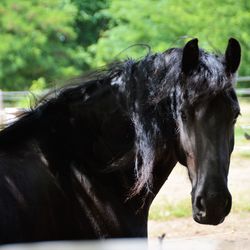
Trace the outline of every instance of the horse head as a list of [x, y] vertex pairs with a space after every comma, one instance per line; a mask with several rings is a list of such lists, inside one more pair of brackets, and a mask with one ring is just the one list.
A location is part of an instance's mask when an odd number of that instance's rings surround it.
[[239, 44], [236, 39], [230, 38], [225, 54], [221, 56], [217, 56], [205, 52], [198, 47], [198, 40], [194, 39], [188, 42], [182, 50], [181, 75], [179, 94], [177, 98], [176, 121], [179, 133], [179, 142], [178, 158], [181, 163], [187, 167], [192, 186], [192, 196], [193, 218], [199, 223], [216, 225], [222, 222], [230, 211], [232, 202], [231, 195], [227, 186], [227, 179], [229, 170], [230, 158], [234, 145], [234, 125], [240, 112], [239, 106], [233, 85], [235, 80], [235, 73], [239, 67], [241, 50]]

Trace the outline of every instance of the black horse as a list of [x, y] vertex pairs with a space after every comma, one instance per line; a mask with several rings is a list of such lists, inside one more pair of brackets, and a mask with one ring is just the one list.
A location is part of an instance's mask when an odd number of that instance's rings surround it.
[[54, 240], [65, 240], [128, 237], [146, 237], [148, 212], [151, 203], [178, 161], [187, 167], [192, 185], [193, 220], [203, 224], [220, 224], [231, 209], [231, 196], [227, 187], [227, 178], [231, 153], [234, 145], [234, 124], [240, 111], [234, 88], [235, 74], [240, 62], [240, 44], [231, 37], [225, 55], [212, 55], [198, 48], [198, 40], [194, 39], [188, 42], [184, 48], [175, 48], [159, 54], [149, 55], [139, 61], [128, 60], [122, 63], [114, 64], [109, 70], [90, 75], [88, 79], [82, 79], [51, 94], [17, 121], [0, 132], [0, 243]]

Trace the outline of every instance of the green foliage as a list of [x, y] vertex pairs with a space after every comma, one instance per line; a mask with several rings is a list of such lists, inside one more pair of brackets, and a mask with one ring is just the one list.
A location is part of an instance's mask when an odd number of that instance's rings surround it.
[[42, 77], [38, 78], [40, 79], [34, 80], [33, 79], [32, 84], [29, 89], [31, 91], [40, 91], [46, 88], [46, 82], [44, 78]]
[[15, 90], [28, 88], [33, 80], [38, 78], [44, 76], [48, 82], [53, 78], [63, 78], [79, 73], [78, 65], [82, 65], [83, 55], [83, 48], [76, 46], [75, 41], [76, 35], [72, 26], [74, 22], [74, 18], [77, 12], [77, 8], [68, 1], [54, 0], [52, 1], [48, 0], [38, 1], [40, 0], [26, 1], [2, 0], [0, 3], [0, 28], [1, 32], [0, 53], [0, 88], [6, 90], [10, 89]]
[[71, 77], [82, 73], [90, 68], [103, 65], [117, 59], [131, 57], [140, 58], [149, 52], [145, 46], [130, 46], [137, 44], [149, 44], [154, 52], [163, 51], [170, 47], [183, 46], [186, 41], [192, 37], [198, 37], [200, 41], [200, 46], [217, 52], [219, 48], [223, 54], [228, 38], [232, 36], [240, 40], [243, 50], [243, 58], [239, 75], [250, 75], [250, 55], [249, 50], [250, 2], [246, 0], [202, 0], [198, 1], [192, 0], [137, 0], [129, 1], [107, 0], [97, 0], [93, 1], [83, 0], [2, 0], [0, 4], [0, 88], [4, 90], [12, 90], [29, 89], [33, 81], [42, 77], [45, 79], [46, 87], [50, 87], [50, 82]]
[[[93, 62], [93, 65], [101, 65], [109, 61], [121, 51], [132, 44], [139, 43], [146, 43], [153, 47], [153, 51], [163, 51], [171, 46], [182, 46], [191, 37], [198, 37], [200, 41], [200, 45], [204, 48], [218, 52], [218, 48], [224, 53], [223, 48], [226, 48], [228, 37], [234, 37], [240, 40], [243, 48], [243, 59], [240, 71], [240, 75], [249, 75], [250, 54], [245, 52], [249, 51], [249, 45], [250, 35], [249, 31], [250, 21], [250, 2], [245, 0], [234, 1], [232, 0], [219, 0], [215, 1], [205, 0], [198, 1], [190, 0], [145, 0], [119, 1], [113, 0], [107, 12], [111, 16], [110, 29], [106, 30], [100, 38], [97, 44], [92, 46], [91, 50], [96, 52], [96, 57]], [[140, 49], [139, 47], [136, 53], [132, 52], [128, 49], [123, 55], [123, 57], [130, 56], [142, 56]]]
[[20, 100], [15, 103], [11, 104], [15, 106], [16, 106], [20, 108], [26, 108], [34, 107], [34, 106], [39, 98], [40, 95], [43, 95], [43, 90], [46, 88], [47, 84], [45, 78], [41, 77], [39, 79], [35, 80], [33, 80], [31, 85], [29, 88], [29, 94], [28, 94]]
[[110, 18], [104, 10], [104, 9], [108, 8], [110, 1], [106, 0], [97, 0], [93, 1], [85, 0], [71, 0], [77, 8], [77, 14], [75, 18], [75, 23], [74, 28], [77, 34], [77, 40], [79, 44], [85, 47], [90, 45], [96, 43], [99, 38], [102, 34], [102, 32], [108, 28], [107, 26]]

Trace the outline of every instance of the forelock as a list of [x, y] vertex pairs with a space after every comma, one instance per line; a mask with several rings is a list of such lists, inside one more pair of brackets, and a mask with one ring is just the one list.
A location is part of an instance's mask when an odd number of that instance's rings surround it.
[[204, 100], [208, 98], [212, 98], [214, 96], [227, 89], [232, 88], [235, 81], [235, 75], [228, 75], [225, 70], [224, 60], [224, 56], [219, 56], [205, 52], [202, 50], [200, 50], [200, 61], [197, 69], [193, 71], [190, 75], [186, 76], [182, 79], [182, 85], [183, 93], [185, 93], [185, 101], [193, 105], [200, 100]]

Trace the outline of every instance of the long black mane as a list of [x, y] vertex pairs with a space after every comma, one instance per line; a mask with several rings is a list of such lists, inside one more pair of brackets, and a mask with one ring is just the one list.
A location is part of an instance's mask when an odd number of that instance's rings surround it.
[[[107, 108], [113, 112], [119, 111], [131, 125], [130, 129], [134, 130], [135, 142], [129, 146], [129, 160], [135, 156], [135, 177], [137, 181], [131, 191], [132, 196], [139, 193], [145, 186], [149, 192], [152, 180], [152, 170], [154, 163], [157, 159], [157, 148], [163, 148], [175, 138], [177, 132], [171, 122], [177, 115], [177, 105], [178, 99], [183, 100], [179, 107], [186, 105], [193, 105], [200, 100], [214, 96], [228, 88], [232, 88], [232, 81], [227, 81], [222, 68], [224, 58], [221, 56], [209, 54], [200, 49], [200, 62], [199, 67], [190, 78], [192, 82], [182, 85], [185, 77], [181, 71], [181, 65], [182, 49], [169, 49], [165, 53], [149, 55], [138, 61], [130, 59], [123, 62], [113, 63], [108, 69], [100, 70], [74, 80], [64, 87], [52, 91], [39, 101], [36, 106], [22, 116], [23, 117], [0, 133], [0, 145], [12, 145], [13, 140], [17, 143], [24, 138], [31, 137], [40, 130], [44, 130], [44, 126], [53, 135], [53, 130], [61, 130], [65, 139], [72, 128], [73, 120], [87, 107], [91, 109], [98, 101], [107, 98], [111, 103], [104, 104], [114, 106]], [[127, 160], [126, 151], [114, 155], [110, 152], [111, 157], [102, 170], [113, 171], [122, 166], [121, 162]], [[107, 107], [103, 106], [102, 114], [106, 111]], [[57, 142], [64, 139], [57, 136]], [[61, 172], [60, 168], [52, 171]]]

